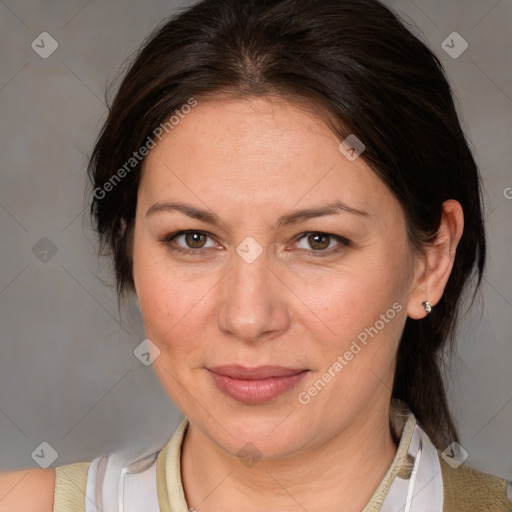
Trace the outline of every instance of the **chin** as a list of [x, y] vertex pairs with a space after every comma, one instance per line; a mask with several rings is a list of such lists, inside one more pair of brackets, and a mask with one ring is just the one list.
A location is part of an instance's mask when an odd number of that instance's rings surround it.
[[278, 434], [267, 436], [261, 436], [256, 433], [246, 431], [241, 435], [233, 435], [233, 437], [224, 434], [222, 440], [217, 440], [217, 442], [224, 450], [233, 455], [241, 458], [277, 460], [285, 458], [290, 456], [300, 448], [299, 441], [303, 436], [296, 436], [300, 439], [295, 439], [287, 435]]
[[259, 457], [269, 459], [279, 459], [289, 456], [303, 445], [306, 435], [310, 430], [306, 421], [292, 413], [292, 406], [272, 408], [257, 406], [244, 406], [234, 411], [228, 411], [223, 407], [218, 414], [214, 414], [215, 420], [210, 417], [206, 417], [199, 411], [200, 416], [199, 423], [190, 418], [208, 437], [223, 449], [232, 455], [243, 456], [247, 451], [247, 456]]

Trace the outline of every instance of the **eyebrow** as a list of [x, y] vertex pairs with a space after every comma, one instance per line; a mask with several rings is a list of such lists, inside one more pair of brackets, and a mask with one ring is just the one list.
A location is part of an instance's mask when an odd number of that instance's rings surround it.
[[[350, 207], [339, 200], [328, 204], [295, 211], [284, 215], [279, 218], [277, 222], [277, 227], [281, 226], [288, 225], [313, 218], [330, 215], [335, 215], [344, 212], [363, 217], [369, 217], [368, 212]], [[218, 225], [223, 223], [218, 215], [210, 210], [201, 209], [191, 205], [181, 202], [157, 202], [150, 207], [146, 213], [146, 217], [153, 215], [159, 212], [168, 212], [177, 211], [192, 218], [214, 225]]]

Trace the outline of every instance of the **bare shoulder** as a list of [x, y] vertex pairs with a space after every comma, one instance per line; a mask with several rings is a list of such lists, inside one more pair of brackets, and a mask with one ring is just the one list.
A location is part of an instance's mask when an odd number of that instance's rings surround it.
[[47, 469], [30, 469], [7, 472], [0, 473], [0, 512], [53, 512], [55, 481], [55, 470], [51, 468]]

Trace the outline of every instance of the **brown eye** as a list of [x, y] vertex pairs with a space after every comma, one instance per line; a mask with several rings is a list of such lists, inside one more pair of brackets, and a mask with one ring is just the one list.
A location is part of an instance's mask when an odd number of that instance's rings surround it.
[[[206, 250], [211, 249], [215, 247], [215, 242], [210, 239], [210, 235], [206, 232], [192, 231], [182, 231], [172, 234], [166, 236], [159, 241], [167, 247], [167, 248], [178, 253], [196, 254], [200, 254]], [[209, 241], [211, 245], [206, 245]]]
[[349, 240], [341, 236], [320, 232], [308, 232], [310, 233], [305, 233], [297, 240], [297, 247], [313, 256], [327, 256], [339, 251], [349, 246], [350, 244]]
[[328, 235], [320, 234], [310, 234], [308, 237], [308, 242], [313, 249], [315, 250], [319, 250], [326, 249], [329, 245], [330, 241], [330, 237]]
[[186, 244], [191, 248], [203, 248], [206, 241], [207, 237], [204, 233], [196, 232], [190, 232], [185, 234], [184, 235]]

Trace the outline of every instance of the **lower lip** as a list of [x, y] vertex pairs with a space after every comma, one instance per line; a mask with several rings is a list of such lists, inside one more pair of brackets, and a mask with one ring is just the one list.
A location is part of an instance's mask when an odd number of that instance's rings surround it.
[[271, 401], [295, 386], [298, 382], [304, 378], [308, 371], [304, 371], [300, 373], [288, 376], [277, 377], [255, 380], [239, 379], [217, 374], [209, 371], [218, 389], [237, 401], [247, 404], [262, 404]]

